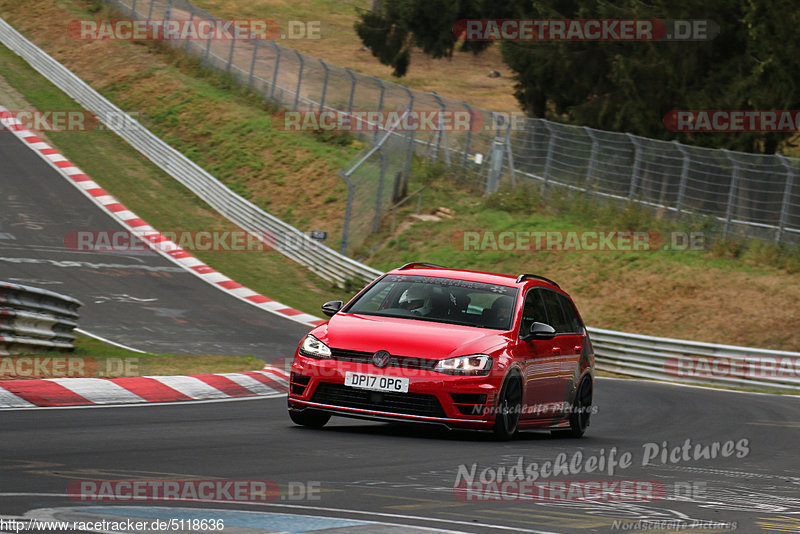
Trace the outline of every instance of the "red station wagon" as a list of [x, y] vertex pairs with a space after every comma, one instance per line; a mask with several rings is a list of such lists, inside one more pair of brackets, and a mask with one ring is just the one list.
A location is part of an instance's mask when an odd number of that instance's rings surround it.
[[289, 415], [296, 424], [318, 428], [326, 424], [332, 415], [387, 421], [429, 422], [455, 428], [492, 430], [501, 439], [509, 439], [520, 429], [547, 429], [556, 435], [582, 437], [590, 421], [594, 372], [594, 354], [588, 334], [573, 301], [555, 282], [534, 274], [514, 276], [444, 268], [424, 263], [411, 263], [380, 276], [345, 305], [340, 301], [327, 302], [322, 309], [331, 319], [311, 331], [300, 343], [292, 363], [288, 401]]

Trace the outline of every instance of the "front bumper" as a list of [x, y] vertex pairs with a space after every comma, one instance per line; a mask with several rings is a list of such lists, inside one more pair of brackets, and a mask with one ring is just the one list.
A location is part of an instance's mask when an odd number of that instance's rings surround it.
[[[450, 375], [424, 369], [412, 369], [393, 367], [379, 368], [374, 365], [337, 360], [320, 360], [297, 355], [293, 361], [288, 402], [290, 410], [299, 411], [310, 409], [323, 411], [337, 415], [383, 421], [405, 421], [438, 424], [453, 428], [487, 429], [494, 425], [493, 407], [502, 381], [491, 373], [487, 376], [466, 376]], [[381, 392], [345, 386], [345, 375], [347, 371], [404, 378], [409, 380], [408, 393]]]

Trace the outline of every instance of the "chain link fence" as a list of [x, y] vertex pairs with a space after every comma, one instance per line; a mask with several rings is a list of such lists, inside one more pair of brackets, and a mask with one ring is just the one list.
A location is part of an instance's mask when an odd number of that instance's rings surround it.
[[[511, 116], [472, 107], [465, 102], [415, 90], [331, 64], [270, 41], [254, 39], [170, 41], [209, 67], [229, 74], [274, 105], [289, 110], [318, 111], [331, 110], [351, 114], [357, 111], [393, 112], [440, 112], [449, 117], [461, 112], [469, 115], [469, 127], [461, 130], [440, 125], [436, 128], [387, 132], [383, 127], [353, 134], [369, 144], [341, 173], [349, 188], [341, 251], [352, 252], [376, 227], [395, 199], [397, 184], [408, 184], [413, 154], [443, 162], [461, 173], [464, 182], [482, 193], [494, 192], [504, 181], [513, 186], [523, 183], [538, 184], [544, 192], [553, 187], [582, 192], [595, 197], [636, 202], [676, 215], [702, 215], [718, 221], [722, 235], [737, 233], [774, 241], [796, 243], [800, 234], [800, 184], [795, 176], [800, 172], [800, 159], [774, 155], [760, 155], [705, 148], [529, 118]], [[106, 4], [133, 19], [164, 20], [204, 20], [216, 18], [184, 0], [104, 0]]]

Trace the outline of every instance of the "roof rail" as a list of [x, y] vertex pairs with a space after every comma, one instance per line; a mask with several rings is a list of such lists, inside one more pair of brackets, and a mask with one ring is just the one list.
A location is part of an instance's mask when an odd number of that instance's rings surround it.
[[397, 270], [402, 270], [420, 267], [437, 268], [446, 268], [439, 265], [427, 263], [419, 262], [412, 262], [404, 265]]
[[522, 274], [516, 279], [516, 283], [520, 283], [527, 279], [537, 279], [542, 280], [551, 284], [559, 288], [561, 287], [554, 281], [542, 276], [534, 274]]

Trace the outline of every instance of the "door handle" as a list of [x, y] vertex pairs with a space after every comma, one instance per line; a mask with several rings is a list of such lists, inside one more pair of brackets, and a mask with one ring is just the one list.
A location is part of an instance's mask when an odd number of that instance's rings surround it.
[[556, 355], [560, 354], [561, 350], [560, 347], [556, 346], [554, 347], [552, 347], [552, 352], [555, 356]]

